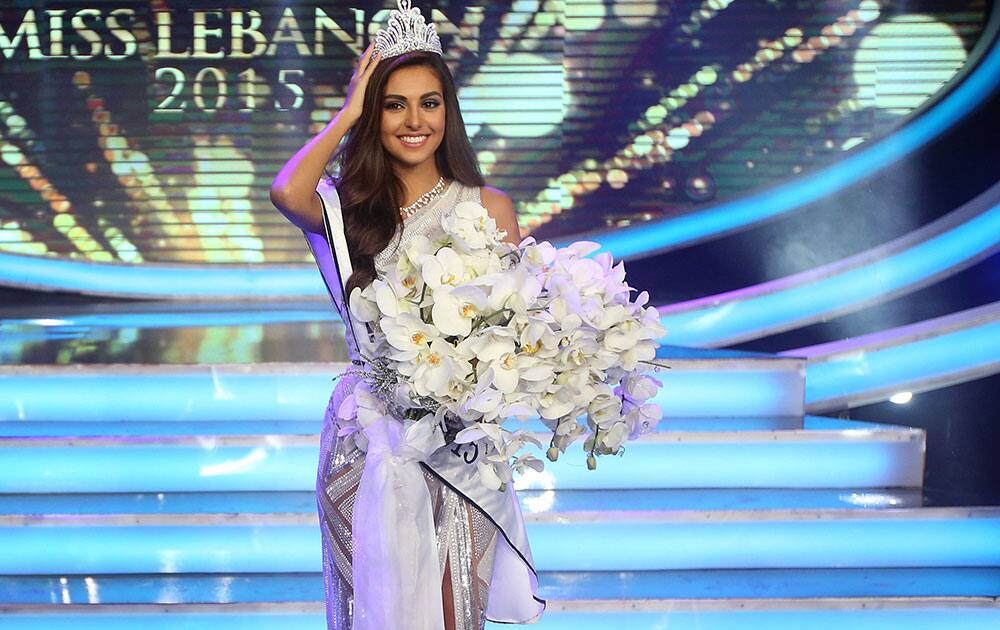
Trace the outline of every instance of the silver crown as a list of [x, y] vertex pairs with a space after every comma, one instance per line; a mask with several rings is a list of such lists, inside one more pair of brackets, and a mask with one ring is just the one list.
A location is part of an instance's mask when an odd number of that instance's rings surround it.
[[375, 37], [376, 49], [380, 54], [380, 60], [400, 55], [404, 53], [418, 50], [433, 52], [443, 56], [440, 40], [433, 24], [426, 24], [418, 8], [412, 8], [410, 0], [397, 0], [398, 9], [391, 11], [387, 27], [378, 31]]

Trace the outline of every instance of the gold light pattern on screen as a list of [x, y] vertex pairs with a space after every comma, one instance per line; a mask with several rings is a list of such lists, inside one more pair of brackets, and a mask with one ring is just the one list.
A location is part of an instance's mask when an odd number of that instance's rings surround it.
[[[553, 214], [569, 210], [605, 182], [613, 189], [624, 189], [629, 181], [630, 173], [647, 168], [657, 163], [670, 161], [676, 153], [685, 149], [692, 141], [709, 131], [733, 106], [729, 101], [722, 101], [717, 111], [701, 110], [678, 125], [663, 125], [668, 115], [681, 110], [697, 95], [716, 84], [720, 69], [717, 65], [709, 65], [702, 68], [686, 82], [670, 91], [660, 102], [648, 108], [643, 116], [634, 126], [643, 132], [612, 157], [600, 163], [590, 160], [561, 176], [547, 188], [565, 191], [557, 205], [544, 198], [525, 203], [520, 209], [528, 226], [535, 227], [549, 220]], [[803, 40], [803, 30], [796, 27], [788, 29], [781, 38], [771, 41], [763, 41], [751, 58], [729, 72], [735, 82], [744, 83], [790, 51], [792, 60], [798, 64], [812, 63], [819, 54], [859, 31], [865, 24], [878, 18], [879, 4], [873, 0], [868, 0], [822, 29], [822, 35]], [[703, 19], [716, 15], [701, 8], [696, 14]], [[731, 3], [713, 2], [719, 9]]]
[[[802, 6], [789, 2], [598, 0], [520, 0], [501, 3], [446, 3], [427, 9], [441, 33], [448, 63], [458, 82], [466, 125], [488, 182], [514, 196], [522, 225], [543, 239], [678, 214], [797, 175], [898, 126], [960, 70], [986, 19], [985, 0], [966, 0], [949, 9], [916, 15], [894, 0], [831, 0]], [[203, 3], [135, 0], [49, 10], [41, 0], [1, 14], [0, 52], [6, 55], [0, 76], [0, 252], [106, 262], [309, 263], [300, 233], [271, 207], [266, 188], [281, 165], [342, 106], [353, 60], [384, 20], [393, 1], [373, 14], [344, 3], [265, 2], [238, 8], [206, 10]], [[900, 50], [915, 64], [900, 68]]]
[[[58, 189], [38, 166], [15, 144], [0, 134], [0, 155], [5, 166], [10, 168], [16, 176], [26, 182], [41, 200], [39, 207], [45, 209], [36, 211], [36, 215], [46, 216], [44, 220], [80, 252], [93, 261], [110, 262], [115, 258], [76, 220], [74, 204]], [[45, 245], [25, 238], [26, 231], [17, 220], [4, 224], [5, 233], [9, 224], [14, 236], [0, 239], [0, 248], [20, 253], [46, 253]], [[4, 118], [4, 126], [13, 132], [11, 140], [18, 136], [31, 142], [34, 133], [21, 123], [24, 119], [13, 113], [9, 103], [0, 101], [0, 116], [4, 112], [12, 112]]]

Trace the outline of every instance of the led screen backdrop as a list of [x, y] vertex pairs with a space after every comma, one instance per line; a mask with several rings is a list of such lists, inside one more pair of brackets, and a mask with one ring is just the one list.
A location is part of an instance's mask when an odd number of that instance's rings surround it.
[[[514, 196], [524, 228], [543, 239], [642, 223], [738, 197], [809, 172], [897, 129], [962, 71], [984, 29], [990, 6], [983, 0], [942, 1], [844, 0], [567, 1], [542, 2], [418, 3], [436, 23], [460, 91], [465, 119], [487, 181]], [[301, 235], [270, 206], [267, 188], [279, 167], [341, 107], [353, 63], [396, 2], [204, 2], [108, 0], [88, 3], [4, 0], [0, 13], [0, 253], [95, 262], [221, 264], [311, 263]]]

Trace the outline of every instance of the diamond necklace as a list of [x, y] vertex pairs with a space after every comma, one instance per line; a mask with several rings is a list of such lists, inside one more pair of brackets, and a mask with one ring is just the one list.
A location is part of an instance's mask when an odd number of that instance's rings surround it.
[[445, 185], [445, 178], [441, 176], [438, 182], [431, 190], [424, 194], [412, 204], [408, 206], [398, 208], [402, 216], [403, 220], [410, 218], [416, 211], [424, 207], [432, 200], [441, 193]]

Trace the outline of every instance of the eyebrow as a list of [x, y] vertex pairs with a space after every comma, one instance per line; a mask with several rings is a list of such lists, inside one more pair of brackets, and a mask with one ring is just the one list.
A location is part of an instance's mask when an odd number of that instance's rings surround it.
[[[394, 98], [405, 101], [408, 100], [404, 96], [396, 94], [388, 94], [383, 98], [387, 99]], [[422, 95], [419, 99], [423, 99], [433, 95], [442, 96], [439, 92], [435, 91], [431, 91]]]

